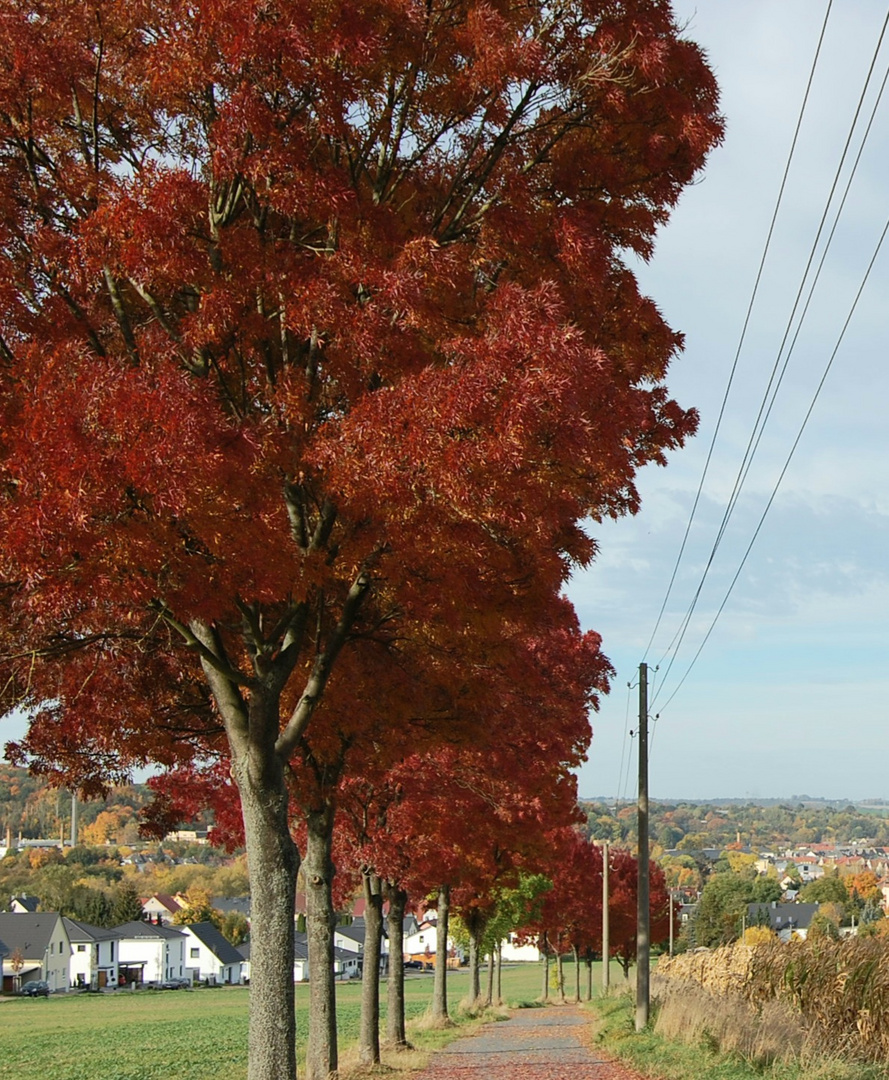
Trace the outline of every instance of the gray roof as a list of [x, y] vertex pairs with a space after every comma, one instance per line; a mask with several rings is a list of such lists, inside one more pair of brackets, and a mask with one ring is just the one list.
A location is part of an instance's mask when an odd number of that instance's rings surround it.
[[173, 939], [185, 936], [180, 930], [139, 920], [134, 920], [113, 928], [116, 936], [121, 939], [136, 940], [143, 939], [147, 940], [156, 939]]
[[820, 905], [816, 903], [752, 903], [748, 905], [748, 921], [752, 924], [762, 917], [762, 913], [767, 914], [770, 928], [776, 931], [787, 929], [807, 929], [818, 910]]
[[347, 938], [363, 945], [366, 937], [366, 927], [363, 920], [359, 923], [357, 919], [352, 925], [342, 926], [337, 926], [335, 932], [343, 937]]
[[24, 895], [12, 896], [12, 902], [17, 902], [30, 913], [36, 913], [40, 903], [39, 897]]
[[18, 949], [25, 960], [38, 959], [42, 960], [60, 918], [59, 913], [0, 913], [0, 939], [4, 943], [9, 956]]
[[[308, 949], [306, 935], [297, 933], [294, 942], [294, 960], [308, 960]], [[239, 946], [236, 950], [240, 958], [246, 961], [251, 960], [251, 943], [248, 941]]]
[[217, 958], [224, 965], [240, 963], [243, 957], [238, 951], [221, 933], [212, 923], [205, 923], [191, 924], [184, 928], [200, 940]]
[[[308, 949], [307, 934], [303, 932], [295, 932], [294, 939], [294, 960], [308, 960]], [[333, 949], [334, 958], [342, 962], [357, 960], [357, 954], [338, 948]], [[246, 942], [236, 950], [240, 958], [249, 961], [251, 953], [250, 943]]]
[[248, 895], [247, 897], [215, 897], [211, 898], [211, 904], [213, 908], [224, 913], [233, 912], [239, 912], [249, 919], [251, 912], [251, 900]]
[[62, 920], [68, 933], [69, 939], [72, 943], [94, 942], [119, 939], [121, 935], [117, 929], [99, 927], [63, 916]]

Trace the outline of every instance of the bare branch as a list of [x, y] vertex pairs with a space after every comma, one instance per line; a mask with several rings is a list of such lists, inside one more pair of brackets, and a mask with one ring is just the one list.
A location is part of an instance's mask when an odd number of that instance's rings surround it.
[[325, 647], [317, 656], [304, 690], [286, 726], [276, 742], [276, 753], [283, 759], [289, 758], [305, 731], [322, 696], [335, 661], [348, 638], [363, 602], [372, 587], [372, 580], [369, 565], [365, 564], [354, 580], [345, 600], [339, 621], [331, 633]]

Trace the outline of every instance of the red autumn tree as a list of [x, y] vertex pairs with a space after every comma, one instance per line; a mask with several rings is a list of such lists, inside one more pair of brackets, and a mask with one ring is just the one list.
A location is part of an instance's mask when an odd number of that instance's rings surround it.
[[[609, 878], [610, 897], [609, 904], [610, 921], [609, 926], [610, 954], [618, 959], [626, 977], [636, 957], [637, 929], [637, 897], [638, 863], [636, 857], [628, 851], [621, 849], [612, 849]], [[661, 944], [668, 940], [671, 914], [673, 903], [668, 891], [663, 870], [657, 863], [652, 861], [649, 866], [649, 938], [652, 945]]]
[[[7, 0], [0, 11], [0, 577], [4, 702], [34, 708], [30, 731], [16, 753], [63, 781], [96, 790], [147, 760], [172, 768], [202, 754], [228, 759], [241, 804], [253, 889], [250, 1080], [294, 1075], [290, 942], [296, 867], [287, 776], [295, 760], [325, 775], [361, 730], [361, 713], [343, 711], [355, 698], [392, 695], [392, 725], [405, 702], [393, 655], [424, 679], [424, 722], [453, 720], [464, 683], [435, 682], [436, 656], [470, 666], [503, 624], [533, 618], [594, 549], [580, 521], [635, 510], [634, 470], [683, 442], [695, 420], [668, 399], [662, 380], [679, 343], [620, 259], [623, 248], [648, 255], [656, 230], [721, 133], [714, 81], [697, 47], [681, 38], [666, 0], [559, 6], [403, 0], [151, 0]], [[330, 806], [304, 808], [320, 839], [313, 874], [325, 878]], [[309, 1074], [336, 1066], [315, 1044]]]

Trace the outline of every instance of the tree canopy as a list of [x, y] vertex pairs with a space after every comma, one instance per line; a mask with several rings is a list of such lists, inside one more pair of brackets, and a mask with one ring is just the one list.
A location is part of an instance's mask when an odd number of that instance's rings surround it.
[[[333, 788], [348, 762], [391, 757], [442, 734], [482, 741], [505, 687], [522, 682], [536, 651], [570, 640], [564, 675], [584, 712], [606, 684], [608, 666], [560, 594], [570, 569], [596, 551], [583, 521], [636, 510], [635, 470], [684, 442], [697, 417], [670, 400], [663, 378], [682, 341], [638, 289], [623, 252], [650, 256], [655, 233], [722, 133], [715, 82], [699, 49], [680, 34], [666, 0], [546, 5], [495, 0], [199, 0], [70, 0], [66, 3], [8, 0], [0, 13], [0, 682], [3, 703], [32, 709], [32, 726], [13, 754], [93, 793], [149, 760], [171, 769], [211, 760], [230, 768], [240, 800], [255, 892], [250, 1079], [293, 1072], [293, 1026], [279, 1023], [289, 993], [293, 882], [299, 858], [290, 834], [292, 797], [308, 822], [309, 882], [329, 894]], [[309, 1060], [309, 1075], [336, 1069], [331, 1058]]]

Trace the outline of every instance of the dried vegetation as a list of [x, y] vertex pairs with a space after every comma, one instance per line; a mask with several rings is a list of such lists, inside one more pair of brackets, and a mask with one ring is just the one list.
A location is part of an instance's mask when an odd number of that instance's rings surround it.
[[667, 1038], [709, 1042], [723, 1051], [736, 1052], [749, 1060], [764, 1064], [790, 1058], [814, 1059], [826, 1055], [864, 1062], [885, 1062], [889, 1057], [889, 948], [880, 940], [855, 938], [837, 942], [822, 939], [750, 946], [741, 944], [687, 954], [659, 963], [656, 990], [660, 1003], [656, 1030]]

